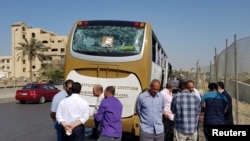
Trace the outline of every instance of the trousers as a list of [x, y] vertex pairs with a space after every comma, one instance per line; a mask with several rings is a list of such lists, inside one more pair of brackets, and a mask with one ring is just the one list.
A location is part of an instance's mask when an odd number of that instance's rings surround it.
[[62, 141], [62, 137], [63, 131], [64, 130], [61, 124], [58, 123], [58, 121], [56, 121], [52, 124], [54, 124], [54, 127], [56, 131], [57, 137], [57, 141]]

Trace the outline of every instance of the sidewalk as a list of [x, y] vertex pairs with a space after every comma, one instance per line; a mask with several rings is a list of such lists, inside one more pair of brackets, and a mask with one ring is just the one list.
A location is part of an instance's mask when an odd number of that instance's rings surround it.
[[5, 102], [14, 101], [15, 99], [15, 93], [17, 89], [20, 89], [18, 88], [1, 88], [0, 91], [0, 103]]

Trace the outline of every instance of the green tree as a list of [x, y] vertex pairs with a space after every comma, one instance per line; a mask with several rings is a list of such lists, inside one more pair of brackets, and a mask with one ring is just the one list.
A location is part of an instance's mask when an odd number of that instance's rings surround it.
[[32, 60], [35, 60], [37, 57], [43, 64], [43, 62], [46, 58], [46, 55], [44, 53], [48, 51], [49, 47], [44, 46], [42, 42], [37, 40], [36, 39], [32, 37], [29, 42], [25, 37], [24, 41], [26, 42], [17, 44], [21, 46], [15, 47], [16, 50], [22, 51], [21, 52], [17, 54], [17, 60], [24, 59], [27, 57], [29, 62], [29, 68], [30, 82], [32, 82]]
[[56, 60], [49, 63], [42, 64], [42, 66], [39, 72], [40, 72], [40, 76], [39, 79], [41, 80], [45, 80], [50, 81], [54, 83], [61, 83], [59, 82], [63, 79], [64, 75], [64, 61], [62, 60]]

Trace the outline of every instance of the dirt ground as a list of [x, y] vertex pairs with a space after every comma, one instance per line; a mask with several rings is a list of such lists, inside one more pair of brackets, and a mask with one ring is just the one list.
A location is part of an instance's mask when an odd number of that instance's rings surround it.
[[[235, 99], [232, 99], [233, 109], [234, 118], [234, 122], [235, 124], [246, 125], [250, 125], [250, 104], [245, 102], [240, 102], [238, 101], [237, 103]], [[237, 112], [236, 108], [237, 109], [238, 107], [238, 114]]]

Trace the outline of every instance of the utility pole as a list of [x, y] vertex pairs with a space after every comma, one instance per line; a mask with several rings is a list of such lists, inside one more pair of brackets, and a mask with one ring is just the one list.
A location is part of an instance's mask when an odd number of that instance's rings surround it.
[[238, 100], [239, 102], [238, 93], [238, 71], [237, 66], [238, 68], [237, 63], [238, 63], [237, 58], [237, 48], [236, 37], [236, 33], [234, 36], [235, 53], [235, 87], [236, 101], [236, 122], [238, 125], [238, 114], [239, 116], [238, 107]]
[[225, 54], [225, 70], [224, 74], [225, 72], [224, 78], [225, 90], [227, 86], [227, 67], [228, 53], [228, 39], [226, 39], [226, 43]]
[[195, 78], [195, 84], [196, 86], [194, 87], [198, 88], [198, 75], [199, 67], [198, 69], [199, 65], [199, 58], [196, 63], [196, 78], [195, 76], [196, 80]]

